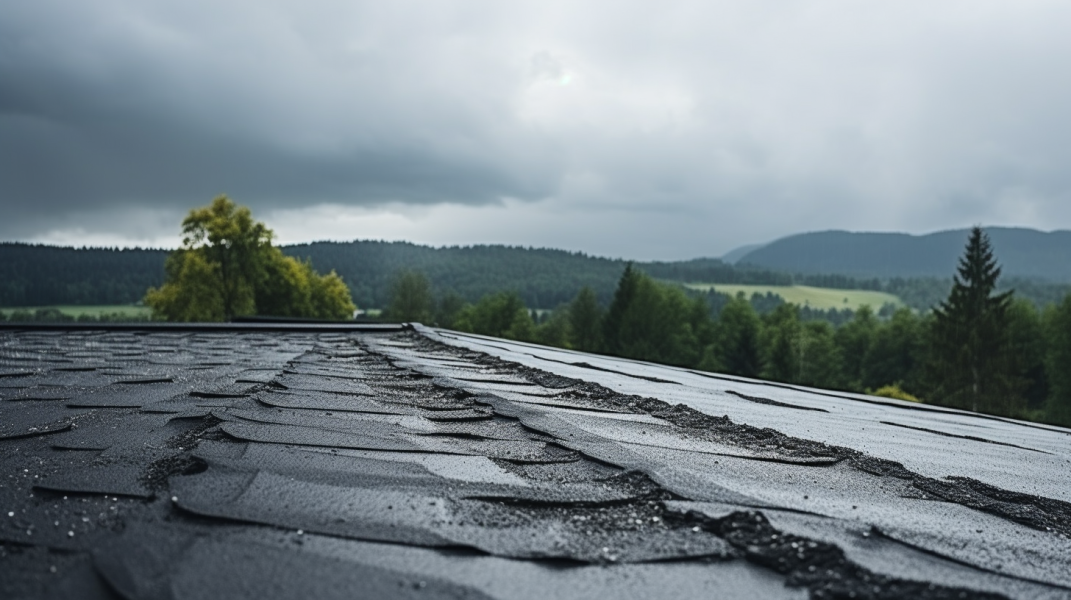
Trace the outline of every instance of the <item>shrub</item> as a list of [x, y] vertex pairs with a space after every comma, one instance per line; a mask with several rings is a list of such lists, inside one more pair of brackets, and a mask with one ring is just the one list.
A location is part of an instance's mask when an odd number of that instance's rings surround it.
[[869, 394], [875, 396], [891, 398], [906, 401], [918, 403], [922, 403], [922, 400], [915, 396], [902, 390], [897, 384], [884, 386], [874, 391], [870, 391]]

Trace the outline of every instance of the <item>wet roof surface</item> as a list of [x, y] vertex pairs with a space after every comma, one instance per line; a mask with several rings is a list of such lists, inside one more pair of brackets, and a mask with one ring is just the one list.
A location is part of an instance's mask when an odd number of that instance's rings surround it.
[[133, 329], [104, 331], [0, 330], [0, 597], [228, 598], [636, 598], [705, 596], [723, 598], [1070, 598], [1071, 584], [1071, 431], [880, 399], [815, 391], [416, 327], [412, 330]]

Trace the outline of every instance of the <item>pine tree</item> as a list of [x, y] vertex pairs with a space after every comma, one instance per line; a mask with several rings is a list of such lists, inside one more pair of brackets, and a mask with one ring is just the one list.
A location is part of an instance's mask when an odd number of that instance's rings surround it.
[[740, 296], [731, 299], [722, 310], [719, 316], [717, 327], [718, 349], [717, 364], [728, 373], [748, 377], [758, 377], [762, 368], [759, 343], [760, 321], [751, 304], [744, 297]]
[[1011, 342], [1009, 316], [1012, 292], [993, 295], [1001, 270], [994, 257], [988, 237], [979, 227], [974, 227], [971, 232], [964, 254], [960, 261], [950, 296], [935, 309], [927, 374], [932, 387], [927, 396], [937, 403], [970, 410], [1005, 415], [1016, 415], [1023, 407], [1021, 392], [1023, 385], [1017, 374], [1019, 370]]
[[863, 384], [864, 358], [870, 350], [880, 323], [869, 305], [863, 305], [855, 313], [852, 320], [836, 330], [835, 339], [842, 357], [843, 380], [847, 387], [852, 390], [861, 391], [865, 388]]
[[1045, 315], [1045, 327], [1048, 340], [1046, 356], [1047, 369], [1050, 382], [1049, 398], [1046, 407], [1046, 417], [1048, 421], [1071, 427], [1071, 371], [1068, 367], [1071, 363], [1071, 295], [1067, 295], [1059, 305], [1050, 306]]
[[596, 295], [592, 288], [585, 286], [580, 291], [569, 307], [569, 315], [572, 344], [575, 348], [590, 352], [598, 351], [601, 346], [601, 328], [602, 310], [598, 303]]
[[763, 359], [762, 378], [780, 382], [797, 383], [800, 375], [801, 329], [798, 306], [791, 304], [782, 304], [764, 317], [762, 332]]
[[431, 323], [434, 303], [430, 282], [422, 271], [403, 270], [396, 275], [391, 290], [391, 298], [387, 314], [389, 319], [401, 322], [408, 322]]
[[626, 267], [620, 279], [612, 301], [603, 322], [603, 341], [606, 351], [612, 354], [618, 354], [622, 351], [621, 333], [624, 323], [625, 317], [634, 301], [640, 284], [641, 274], [635, 270], [630, 262]]

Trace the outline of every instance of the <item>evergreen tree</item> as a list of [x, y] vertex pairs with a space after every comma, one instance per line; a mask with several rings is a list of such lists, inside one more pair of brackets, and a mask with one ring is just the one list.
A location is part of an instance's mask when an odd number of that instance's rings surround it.
[[1019, 375], [1025, 383], [1023, 393], [1027, 410], [1038, 411], [1043, 409], [1049, 393], [1049, 383], [1045, 363], [1047, 340], [1040, 313], [1033, 302], [1016, 296], [1009, 308], [1010, 341], [1013, 355], [1017, 357]]
[[465, 305], [464, 299], [458, 294], [452, 290], [445, 293], [438, 302], [435, 319], [437, 327], [452, 328], [459, 313]]
[[535, 334], [535, 326], [528, 310], [517, 292], [500, 292], [485, 296], [475, 305], [467, 305], [459, 311], [454, 322], [454, 329], [479, 334], [523, 341], [533, 341]]
[[430, 283], [427, 278], [422, 272], [410, 270], [404, 270], [398, 273], [392, 287], [391, 299], [386, 317], [394, 321], [427, 323], [431, 322], [434, 303]]
[[635, 299], [640, 282], [641, 276], [639, 272], [635, 270], [631, 262], [626, 267], [620, 278], [611, 303], [603, 322], [603, 343], [606, 351], [612, 354], [620, 354], [622, 345], [620, 336], [626, 315], [630, 310]]
[[595, 292], [591, 287], [585, 286], [577, 295], [569, 307], [568, 312], [572, 346], [577, 349], [592, 352], [600, 351], [602, 336], [602, 310], [598, 303]]
[[1061, 303], [1048, 309], [1045, 315], [1045, 327], [1048, 339], [1046, 355], [1046, 363], [1050, 388], [1048, 399], [1045, 409], [1045, 416], [1048, 421], [1071, 427], [1071, 352], [1071, 295], [1067, 295]]
[[894, 312], [888, 322], [880, 325], [874, 332], [870, 346], [863, 356], [861, 367], [861, 387], [865, 390], [877, 390], [886, 386], [894, 385], [912, 394], [918, 394], [918, 380], [921, 357], [925, 347], [924, 340], [925, 330], [922, 320], [909, 309], [902, 306]]
[[564, 348], [573, 348], [569, 338], [573, 337], [571, 329], [571, 315], [568, 304], [558, 308], [545, 317], [535, 330], [535, 339], [541, 344], [549, 346]]
[[758, 377], [762, 368], [759, 342], [760, 320], [753, 307], [741, 294], [729, 300], [721, 310], [716, 327], [716, 363], [721, 369], [731, 374], [747, 377]]
[[987, 236], [978, 226], [971, 233], [949, 296], [935, 311], [927, 373], [931, 388], [927, 396], [937, 403], [970, 410], [1005, 415], [1017, 415], [1024, 405], [1021, 396], [1022, 383], [1017, 375], [1018, 367], [1011, 342], [1009, 320], [1011, 293], [993, 294], [1001, 271], [996, 262]]
[[797, 305], [783, 304], [764, 316], [762, 334], [763, 362], [762, 378], [775, 381], [796, 382], [800, 373], [800, 346], [801, 328]]
[[843, 387], [841, 382], [842, 376], [841, 356], [834, 340], [834, 329], [827, 321], [810, 321], [802, 324], [800, 329], [799, 372], [795, 382], [808, 386], [826, 388], [838, 388]]
[[875, 334], [879, 326], [879, 322], [870, 306], [864, 304], [854, 314], [852, 320], [840, 327], [835, 334], [835, 341], [839, 349], [842, 360], [842, 378], [845, 385], [850, 389], [860, 391], [864, 389], [863, 382], [863, 369], [864, 359], [873, 344]]
[[703, 297], [689, 297], [682, 287], [660, 284], [645, 274], [634, 269], [629, 265], [623, 274], [603, 326], [605, 348], [608, 353], [623, 357], [688, 367], [699, 365], [704, 347], [712, 341], [712, 323], [709, 317], [709, 306]]

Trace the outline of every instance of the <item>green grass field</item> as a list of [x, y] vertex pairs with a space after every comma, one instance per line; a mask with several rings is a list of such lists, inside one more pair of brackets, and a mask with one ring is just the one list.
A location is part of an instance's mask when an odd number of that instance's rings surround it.
[[38, 309], [49, 308], [54, 308], [65, 314], [76, 318], [81, 315], [86, 314], [98, 317], [102, 314], [106, 315], [119, 314], [132, 317], [151, 317], [151, 309], [145, 306], [133, 305], [58, 305], [56, 306], [14, 307], [0, 308], [0, 312], [9, 315], [16, 311], [22, 310], [33, 312]]
[[816, 309], [827, 310], [832, 308], [856, 310], [863, 305], [868, 305], [876, 311], [887, 303], [903, 307], [903, 302], [896, 296], [882, 292], [862, 290], [846, 290], [800, 286], [774, 286], [694, 283], [685, 286], [692, 289], [706, 291], [713, 289], [719, 292], [735, 296], [740, 291], [749, 299], [755, 292], [764, 295], [769, 292], [780, 296], [787, 302]]

